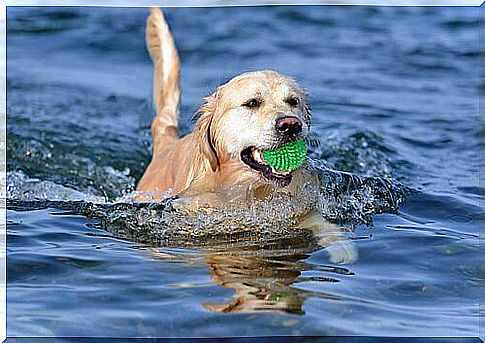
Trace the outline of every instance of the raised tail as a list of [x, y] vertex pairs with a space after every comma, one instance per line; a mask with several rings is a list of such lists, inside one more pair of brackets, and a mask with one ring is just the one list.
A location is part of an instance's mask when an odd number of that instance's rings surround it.
[[158, 143], [164, 142], [168, 139], [177, 138], [178, 118], [178, 109], [180, 98], [179, 77], [180, 79], [180, 60], [171, 33], [160, 8], [150, 8], [150, 14], [147, 19], [145, 36], [147, 48], [154, 65], [153, 82], [153, 102], [156, 109], [156, 116], [153, 120], [152, 125], [152, 132], [154, 140], [154, 147], [156, 150]]

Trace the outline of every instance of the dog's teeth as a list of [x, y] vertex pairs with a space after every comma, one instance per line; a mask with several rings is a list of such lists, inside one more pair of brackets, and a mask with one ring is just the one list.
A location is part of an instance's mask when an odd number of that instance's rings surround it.
[[273, 167], [271, 167], [273, 173], [279, 175], [286, 175], [290, 172], [286, 171], [278, 171]]
[[286, 171], [275, 171], [277, 170], [273, 167], [271, 167], [271, 170], [273, 174], [285, 176], [289, 175], [291, 172], [290, 170]]
[[259, 163], [263, 163], [263, 161], [260, 151], [256, 149], [254, 149], [253, 152], [253, 156], [254, 160], [258, 162]]

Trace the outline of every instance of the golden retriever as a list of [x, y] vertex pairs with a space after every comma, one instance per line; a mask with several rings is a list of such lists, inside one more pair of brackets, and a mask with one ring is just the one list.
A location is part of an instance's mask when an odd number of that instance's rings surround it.
[[[310, 127], [311, 115], [306, 92], [291, 78], [271, 70], [248, 72], [235, 77], [225, 84], [218, 87], [215, 93], [206, 98], [198, 112], [199, 116], [193, 132], [181, 138], [178, 134], [178, 122], [180, 62], [171, 33], [159, 8], [152, 8], [146, 24], [146, 44], [154, 66], [153, 81], [153, 100], [157, 111], [152, 123], [152, 132], [154, 143], [152, 160], [137, 187], [137, 201], [157, 201], [176, 195], [180, 196], [175, 206], [191, 212], [197, 212], [201, 207], [225, 205], [227, 201], [263, 199], [276, 191], [286, 193], [299, 198], [305, 186], [312, 185], [318, 190], [318, 176], [305, 166], [290, 172], [278, 172], [263, 161], [262, 151], [275, 148], [292, 141], [306, 138]], [[319, 239], [322, 246], [328, 246], [332, 261], [341, 263], [354, 261], [358, 256], [349, 241], [343, 241], [338, 227], [324, 220], [319, 210], [306, 213], [301, 217], [299, 227], [318, 233], [327, 233]]]
[[180, 61], [169, 29], [160, 10], [153, 7], [147, 20], [146, 33], [147, 47], [154, 65], [153, 98], [157, 114], [152, 123], [152, 131], [154, 142], [153, 157], [136, 190], [146, 194], [145, 199], [160, 200], [173, 195], [189, 196], [198, 195], [216, 194], [220, 197], [238, 185], [242, 185], [253, 190], [252, 194], [263, 194], [275, 188], [285, 192], [298, 193], [304, 183], [313, 178], [312, 174], [303, 168], [291, 172], [281, 173], [267, 165], [262, 158], [261, 151], [275, 148], [293, 140], [304, 139], [308, 133], [311, 117], [306, 94], [294, 80], [277, 72], [269, 70], [243, 73], [216, 89], [214, 94], [206, 98], [200, 110], [194, 131], [182, 138], [178, 135], [178, 121]]

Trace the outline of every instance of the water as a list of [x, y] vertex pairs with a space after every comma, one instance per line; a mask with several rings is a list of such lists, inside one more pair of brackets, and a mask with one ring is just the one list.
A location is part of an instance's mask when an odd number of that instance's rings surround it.
[[[477, 8], [303, 7], [171, 8], [166, 11], [182, 60], [182, 133], [190, 132], [191, 116], [214, 87], [242, 71], [272, 68], [293, 76], [310, 92], [314, 116], [310, 141], [312, 165], [320, 173], [321, 190], [309, 190], [304, 199], [275, 198], [244, 209], [231, 206], [194, 217], [173, 210], [173, 202], [140, 205], [129, 203], [130, 196], [150, 157], [150, 100], [151, 68], [143, 41], [145, 9], [124, 8], [8, 8], [7, 142], [7, 333], [11, 336], [144, 336], [160, 337], [268, 335], [392, 335], [477, 336], [480, 275], [478, 239], [483, 191], [478, 182], [480, 125], [478, 114], [478, 12]], [[295, 217], [300, 211], [318, 206], [326, 219], [341, 226], [341, 233], [356, 247], [355, 261], [343, 265], [330, 261], [337, 244], [322, 247], [314, 235], [295, 229]]]

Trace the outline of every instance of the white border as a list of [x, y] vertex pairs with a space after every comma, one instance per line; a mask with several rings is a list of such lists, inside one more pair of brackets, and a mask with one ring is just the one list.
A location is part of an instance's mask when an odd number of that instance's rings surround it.
[[6, 338], [6, 6], [3, 2], [0, 6], [0, 52], [1, 56], [0, 69], [0, 78], [2, 81], [2, 89], [0, 97], [0, 153], [1, 157], [0, 164], [0, 248], [0, 340], [3, 342]]
[[285, 0], [203, 0], [153, 0], [149, 1], [143, 0], [104, 0], [100, 1], [94, 0], [6, 0], [6, 6], [102, 6], [125, 7], [148, 7], [152, 6], [165, 7], [219, 7], [242, 6], [288, 5], [362, 5], [385, 6], [481, 6], [485, 0], [384, 0]]
[[[485, 0], [390, 0], [386, 1], [382, 0], [294, 0], [290, 1], [272, 0], [260, 1], [254, 0], [162, 0], [147, 2], [143, 0], [105, 0], [101, 1], [91, 0], [7, 0], [0, 4], [0, 43], [1, 49], [0, 78], [2, 82], [2, 90], [0, 97], [0, 196], [0, 324], [0, 342], [6, 341], [6, 237], [6, 119], [7, 115], [6, 106], [6, 51], [7, 47], [6, 43], [7, 37], [6, 6], [76, 6], [111, 7], [148, 7], [152, 6], [169, 7], [219, 7], [242, 6], [287, 5], [362, 5], [387, 6], [481, 6]], [[479, 324], [479, 338], [484, 334], [481, 330], [482, 320]]]

